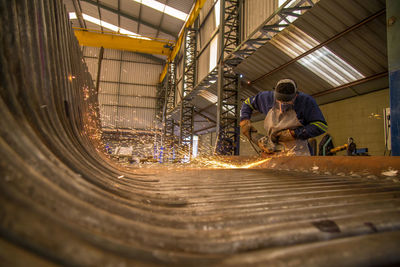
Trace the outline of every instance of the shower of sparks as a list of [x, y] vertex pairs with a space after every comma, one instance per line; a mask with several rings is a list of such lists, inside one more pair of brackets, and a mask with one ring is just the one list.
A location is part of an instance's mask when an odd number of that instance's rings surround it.
[[228, 163], [220, 161], [214, 160], [207, 160], [203, 163], [207, 166], [223, 168], [236, 169], [246, 169], [260, 165], [272, 159], [270, 158], [264, 158], [266, 159], [259, 160], [255, 162], [243, 165], [237, 164]]

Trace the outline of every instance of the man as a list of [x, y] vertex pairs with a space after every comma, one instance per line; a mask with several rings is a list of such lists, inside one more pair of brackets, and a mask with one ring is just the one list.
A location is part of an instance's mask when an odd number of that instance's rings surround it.
[[[274, 91], [264, 91], [257, 94], [256, 96], [246, 99], [242, 106], [240, 126], [243, 134], [251, 140], [257, 142], [263, 151], [267, 153], [286, 152], [290, 152], [296, 155], [310, 155], [307, 139], [320, 135], [327, 131], [327, 124], [322, 113], [315, 100], [311, 96], [298, 92], [296, 83], [291, 79], [281, 79], [276, 85]], [[261, 139], [259, 135], [251, 134], [257, 132], [251, 124], [250, 119], [253, 111], [258, 111], [265, 114], [264, 127], [266, 131], [267, 135]]]

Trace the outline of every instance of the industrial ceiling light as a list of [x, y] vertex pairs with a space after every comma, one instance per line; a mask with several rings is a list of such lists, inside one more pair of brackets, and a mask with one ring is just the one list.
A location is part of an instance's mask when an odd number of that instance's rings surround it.
[[189, 15], [181, 11], [166, 5], [154, 0], [132, 0], [154, 9], [171, 16], [183, 21], [187, 21], [186, 20]]

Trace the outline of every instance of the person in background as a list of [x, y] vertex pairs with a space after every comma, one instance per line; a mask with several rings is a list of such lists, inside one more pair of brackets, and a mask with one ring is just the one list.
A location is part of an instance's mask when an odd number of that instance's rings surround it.
[[[286, 78], [278, 81], [273, 91], [263, 91], [252, 97], [246, 99], [242, 105], [240, 117], [240, 125], [242, 134], [251, 140], [258, 143], [259, 147], [266, 153], [286, 152], [290, 151], [295, 155], [310, 155], [307, 139], [320, 135], [326, 132], [328, 127], [324, 117], [314, 98], [308, 95], [298, 91], [296, 81]], [[253, 111], [257, 111], [266, 114], [264, 122], [264, 127], [266, 131], [266, 135], [261, 138], [259, 134], [251, 134], [257, 132], [250, 121]]]

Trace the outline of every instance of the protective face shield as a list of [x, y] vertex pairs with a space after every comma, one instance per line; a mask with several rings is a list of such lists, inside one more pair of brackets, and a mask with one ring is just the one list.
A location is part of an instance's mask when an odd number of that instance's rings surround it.
[[288, 111], [294, 109], [294, 101], [296, 97], [291, 101], [285, 102], [283, 101], [275, 100], [275, 104], [276, 108], [281, 112], [279, 113], [283, 113]]
[[276, 106], [277, 109], [282, 113], [286, 112], [294, 108], [294, 102], [297, 95], [297, 86], [295, 82], [291, 79], [283, 79], [279, 81], [275, 87], [274, 91], [274, 95]]

